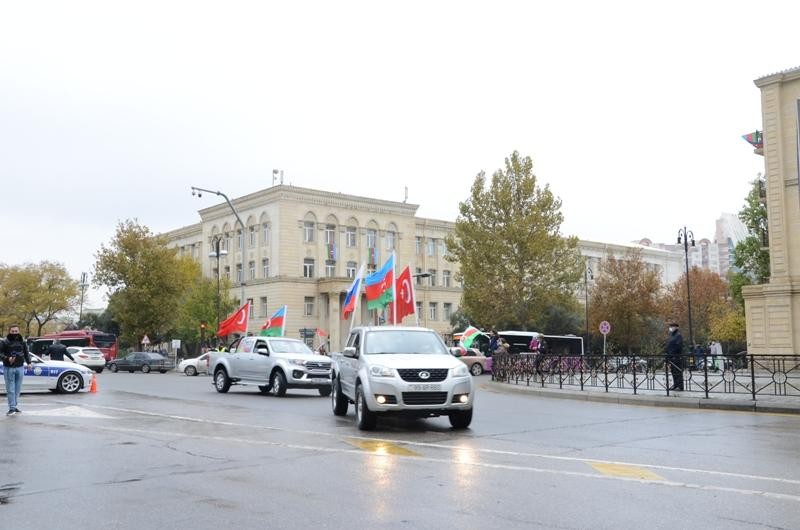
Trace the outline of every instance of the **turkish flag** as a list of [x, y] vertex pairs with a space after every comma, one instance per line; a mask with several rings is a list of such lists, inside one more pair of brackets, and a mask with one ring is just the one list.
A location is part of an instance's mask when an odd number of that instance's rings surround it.
[[231, 316], [222, 322], [221, 322], [216, 336], [227, 336], [238, 331], [246, 334], [249, 315], [249, 311], [250, 305], [248, 301]]
[[[396, 302], [396, 310], [397, 314], [396, 318], [390, 318], [390, 322], [395, 323], [400, 323], [405, 316], [415, 314], [415, 300], [412, 279], [409, 266], [406, 266], [397, 278], [395, 286], [397, 295]], [[390, 303], [390, 308], [393, 306]]]

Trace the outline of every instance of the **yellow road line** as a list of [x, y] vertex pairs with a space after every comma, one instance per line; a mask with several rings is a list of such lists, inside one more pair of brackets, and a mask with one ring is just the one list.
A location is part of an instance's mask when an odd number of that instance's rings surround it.
[[420, 456], [419, 454], [404, 447], [386, 441], [380, 440], [348, 439], [347, 442], [352, 445], [366, 451], [383, 455], [408, 456]]
[[664, 481], [665, 479], [659, 475], [647, 469], [640, 467], [628, 465], [590, 462], [590, 465], [596, 470], [605, 475], [618, 477], [633, 478], [644, 480]]

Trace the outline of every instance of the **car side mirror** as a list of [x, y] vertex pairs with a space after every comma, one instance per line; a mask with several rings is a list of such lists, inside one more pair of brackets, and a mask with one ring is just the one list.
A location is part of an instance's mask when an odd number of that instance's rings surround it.
[[354, 347], [345, 347], [343, 351], [343, 354], [345, 357], [356, 358], [358, 357], [357, 349]]
[[462, 355], [461, 349], [457, 347], [452, 347], [450, 348], [450, 352], [453, 356], [457, 357], [461, 357]]
[[265, 346], [260, 346], [256, 348], [256, 353], [262, 355], [269, 356], [270, 354], [268, 348]]

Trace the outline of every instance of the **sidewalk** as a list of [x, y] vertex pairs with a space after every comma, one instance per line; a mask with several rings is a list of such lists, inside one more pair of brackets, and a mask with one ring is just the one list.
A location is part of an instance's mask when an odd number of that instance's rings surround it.
[[703, 393], [693, 392], [673, 392], [668, 396], [641, 389], [636, 396], [630, 391], [625, 392], [618, 389], [611, 389], [607, 393], [603, 387], [588, 387], [584, 390], [566, 389], [519, 384], [495, 382], [489, 379], [480, 385], [494, 391], [521, 393], [540, 397], [609, 403], [686, 408], [693, 408], [793, 414], [800, 414], [800, 397], [758, 395], [757, 401], [753, 401], [749, 394], [719, 393], [711, 394], [709, 398], [705, 398]]

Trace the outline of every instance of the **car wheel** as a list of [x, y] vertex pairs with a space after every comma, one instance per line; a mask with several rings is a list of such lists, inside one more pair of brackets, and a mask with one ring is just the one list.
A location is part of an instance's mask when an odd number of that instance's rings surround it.
[[349, 404], [347, 397], [342, 394], [341, 389], [341, 385], [338, 377], [332, 385], [332, 391], [331, 395], [332, 403], [332, 409], [335, 416], [342, 416], [346, 415]]
[[136, 370], [128, 370], [129, 373], [133, 374], [135, 371]]
[[161, 369], [160, 368], [159, 373], [163, 374], [167, 372], [167, 370], [165, 369]]
[[116, 364], [114, 363], [112, 363], [108, 365], [109, 370], [113, 373], [117, 373], [118, 372], [118, 368]]
[[216, 390], [220, 393], [227, 393], [231, 386], [231, 382], [226, 372], [223, 368], [221, 368], [215, 372], [214, 377], [214, 385]]
[[150, 366], [146, 364], [145, 364], [141, 367], [141, 371], [144, 373], [149, 373], [151, 370]]
[[98, 374], [102, 373], [104, 370], [104, 368], [97, 368], [93, 370]]
[[483, 368], [480, 363], [475, 362], [470, 368], [470, 371], [473, 376], [478, 376], [482, 374], [483, 372]]
[[331, 389], [330, 387], [326, 387], [324, 388], [319, 388], [318, 391], [321, 397], [326, 397], [330, 395], [331, 395]]
[[281, 370], [277, 370], [273, 372], [270, 380], [270, 384], [273, 395], [277, 397], [283, 397], [286, 393], [287, 387], [286, 378]]
[[365, 401], [362, 385], [358, 385], [356, 389], [356, 394], [355, 407], [357, 427], [361, 430], [366, 431], [373, 430], [376, 426], [377, 422], [377, 418], [374, 412], [370, 411]]
[[471, 423], [472, 419], [472, 409], [469, 410], [453, 412], [449, 414], [449, 419], [451, 426], [455, 429], [464, 429], [468, 428]]
[[77, 392], [81, 387], [82, 381], [80, 375], [74, 372], [65, 372], [59, 379], [57, 383], [57, 390], [61, 393], [72, 394]]
[[271, 387], [270, 385], [261, 385], [257, 387], [262, 395], [266, 395], [270, 393]]
[[187, 366], [184, 371], [185, 375], [188, 376], [196, 376], [197, 374], [197, 369], [193, 366]]

